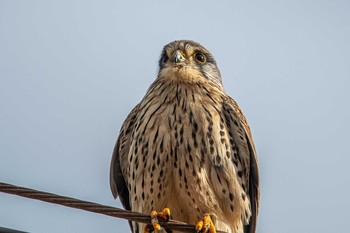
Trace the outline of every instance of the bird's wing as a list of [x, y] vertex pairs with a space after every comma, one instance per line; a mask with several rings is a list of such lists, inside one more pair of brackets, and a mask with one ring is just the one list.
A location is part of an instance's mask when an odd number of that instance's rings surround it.
[[[131, 207], [129, 197], [129, 191], [125, 179], [123, 175], [123, 169], [126, 169], [127, 165], [122, 163], [125, 163], [129, 150], [131, 138], [131, 133], [134, 126], [136, 115], [137, 117], [138, 104], [129, 114], [123, 124], [113, 152], [110, 168], [110, 187], [114, 198], [120, 197], [119, 198], [123, 206], [127, 210], [131, 210]], [[132, 230], [132, 225], [130, 221], [129, 223]]]
[[250, 128], [245, 118], [238, 105], [232, 98], [228, 97], [228, 98], [224, 105], [225, 113], [229, 115], [230, 119], [234, 121], [229, 130], [234, 130], [235, 132], [231, 133], [238, 135], [238, 147], [242, 147], [238, 151], [238, 155], [242, 161], [243, 170], [247, 171], [247, 175], [243, 176], [242, 183], [246, 183], [243, 186], [247, 195], [249, 195], [251, 206], [252, 215], [248, 226], [246, 226], [245, 233], [255, 233], [256, 229], [257, 220], [259, 204], [259, 198], [260, 194], [259, 187], [259, 174], [256, 151]]

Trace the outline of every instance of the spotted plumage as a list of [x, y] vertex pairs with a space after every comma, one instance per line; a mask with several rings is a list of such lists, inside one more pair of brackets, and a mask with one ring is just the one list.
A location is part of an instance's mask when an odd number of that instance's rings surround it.
[[[210, 213], [217, 229], [233, 233], [255, 233], [258, 210], [259, 196], [259, 177], [256, 154], [250, 130], [246, 120], [236, 102], [226, 94], [223, 87], [220, 73], [215, 60], [209, 51], [196, 42], [183, 40], [170, 43], [164, 47], [159, 63], [159, 74], [139, 104], [129, 114], [122, 127], [113, 154], [110, 177], [111, 187], [114, 196], [119, 198], [126, 209], [149, 214], [153, 210], [159, 210], [169, 207], [175, 219], [194, 224], [206, 213]], [[131, 228], [134, 233], [143, 232], [142, 224], [132, 223]]]

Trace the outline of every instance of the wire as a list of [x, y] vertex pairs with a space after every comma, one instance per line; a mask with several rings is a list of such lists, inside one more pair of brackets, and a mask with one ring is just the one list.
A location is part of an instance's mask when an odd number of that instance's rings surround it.
[[[131, 221], [148, 224], [151, 227], [151, 219], [150, 215], [140, 213], [117, 208], [81, 200], [73, 198], [36, 190], [0, 182], [0, 192], [17, 195], [28, 198], [65, 206], [78, 209], [110, 216], [125, 219]], [[174, 220], [171, 220], [167, 222], [159, 218], [159, 223], [163, 228], [172, 230], [191, 233], [195, 232], [195, 226], [182, 222]], [[227, 233], [222, 231], [217, 231], [217, 233]]]

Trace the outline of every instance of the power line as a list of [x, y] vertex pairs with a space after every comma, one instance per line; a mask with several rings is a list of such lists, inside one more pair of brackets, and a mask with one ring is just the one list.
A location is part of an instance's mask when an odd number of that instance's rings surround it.
[[[49, 193], [27, 188], [0, 182], [0, 192], [17, 195], [28, 198], [65, 206], [78, 209], [110, 216], [147, 224], [152, 226], [151, 221], [150, 215], [148, 215], [136, 212], [125, 210], [119, 208], [108, 206], [86, 201], [81, 200], [69, 197], [62, 196], [55, 194]], [[195, 232], [195, 226], [175, 220], [171, 220], [168, 222], [159, 219], [159, 222], [162, 227], [173, 230], [178, 231], [191, 233]], [[226, 233], [221, 231], [217, 231], [217, 233]]]

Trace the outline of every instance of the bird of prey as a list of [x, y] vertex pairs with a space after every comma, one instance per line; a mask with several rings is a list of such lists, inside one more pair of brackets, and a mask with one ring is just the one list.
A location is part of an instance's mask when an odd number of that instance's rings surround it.
[[[259, 176], [256, 153], [250, 129], [244, 116], [236, 102], [225, 92], [220, 73], [213, 55], [198, 43], [188, 40], [178, 40], [165, 45], [161, 54], [158, 75], [139, 104], [130, 112], [122, 126], [115, 147], [111, 163], [110, 178], [111, 189], [115, 198], [119, 197], [125, 209], [143, 213], [150, 213], [154, 210], [160, 210], [166, 207], [170, 208], [172, 216], [178, 220], [192, 224], [201, 220], [203, 216], [209, 215], [215, 228], [230, 233], [254, 233], [256, 229], [259, 201]], [[130, 226], [133, 233], [142, 233], [145, 225], [133, 222]], [[211, 227], [208, 232], [216, 232]], [[202, 232], [209, 229], [197, 229]]]

